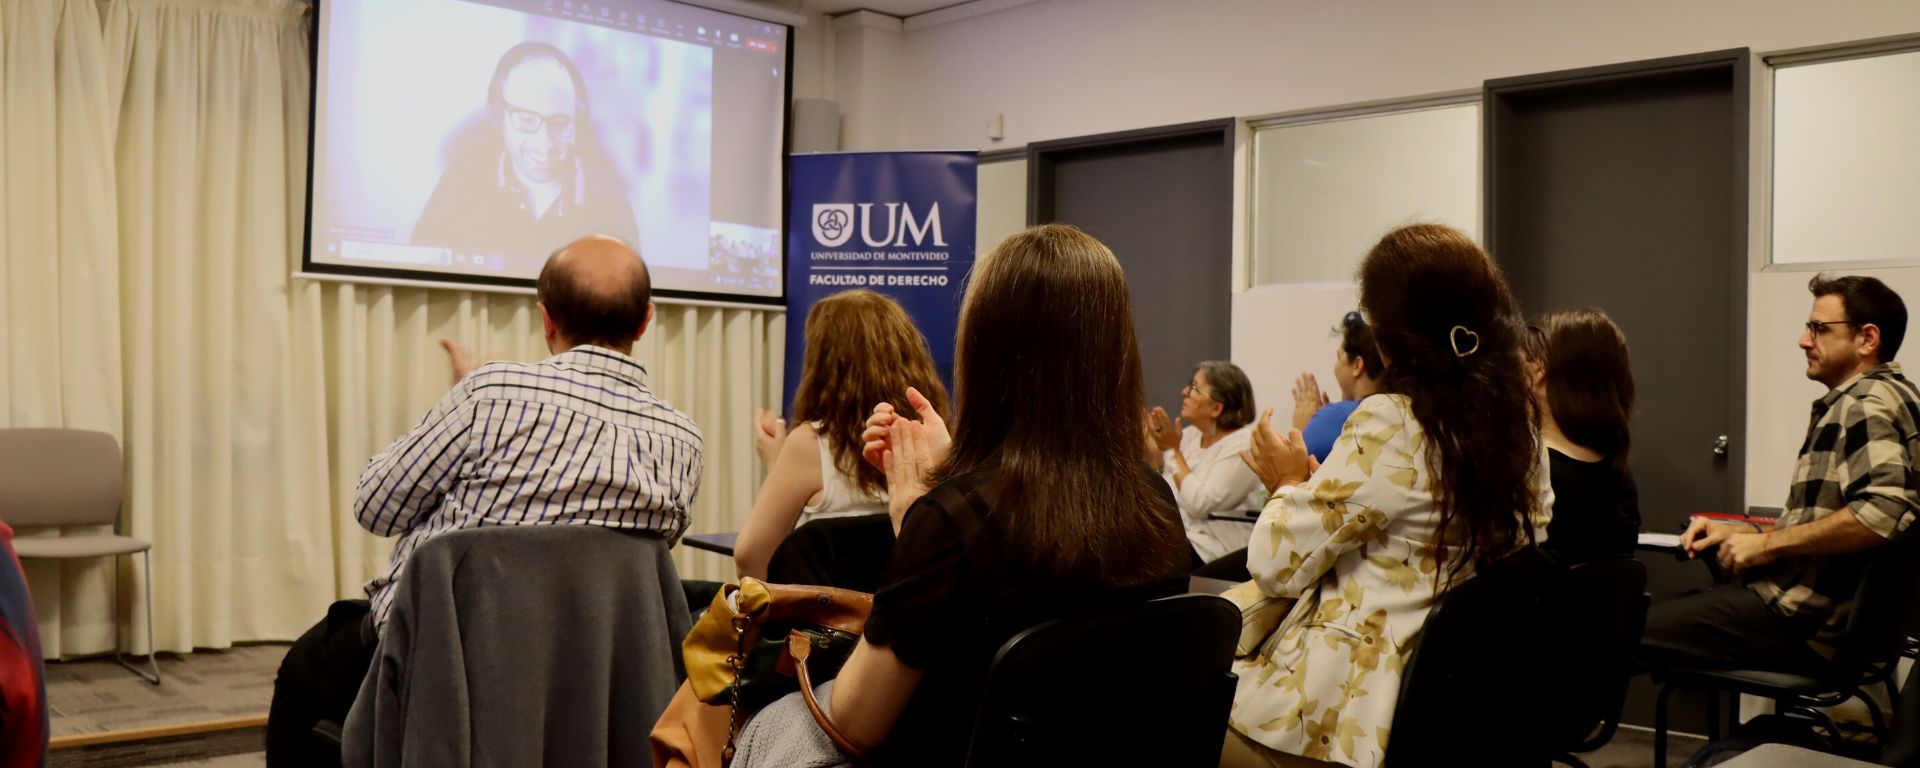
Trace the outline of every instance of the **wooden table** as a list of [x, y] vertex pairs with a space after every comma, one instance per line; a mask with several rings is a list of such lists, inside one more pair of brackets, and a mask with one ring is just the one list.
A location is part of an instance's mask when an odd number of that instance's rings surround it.
[[687, 546], [697, 549], [716, 553], [729, 557], [733, 556], [738, 533], [713, 533], [691, 534], [684, 537], [683, 541]]

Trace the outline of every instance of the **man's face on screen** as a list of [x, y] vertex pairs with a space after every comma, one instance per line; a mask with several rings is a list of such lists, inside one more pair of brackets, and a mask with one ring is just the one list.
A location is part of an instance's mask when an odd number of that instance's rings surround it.
[[570, 156], [578, 128], [575, 123], [578, 98], [572, 79], [561, 64], [551, 59], [535, 57], [524, 61], [510, 71], [503, 82], [501, 92], [505, 113], [501, 122], [505, 148], [516, 173], [524, 183], [551, 183], [559, 175], [557, 171]]

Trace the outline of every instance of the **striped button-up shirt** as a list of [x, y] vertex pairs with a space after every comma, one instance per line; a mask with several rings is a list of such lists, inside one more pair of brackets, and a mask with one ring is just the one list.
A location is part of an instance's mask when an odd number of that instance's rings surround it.
[[492, 525], [582, 524], [659, 532], [672, 542], [684, 533], [702, 475], [702, 436], [692, 420], [649, 392], [644, 368], [625, 355], [598, 347], [581, 346], [534, 364], [491, 362], [463, 378], [412, 430], [372, 458], [359, 480], [355, 503], [357, 522], [377, 536], [401, 536], [386, 570], [366, 586], [378, 624], [384, 628], [393, 587], [412, 552], [422, 543], [446, 531]]
[[[1860, 524], [1885, 539], [1904, 535], [1920, 509], [1920, 475], [1911, 464], [1920, 453], [1920, 395], [1894, 362], [1876, 367], [1835, 388], [1813, 403], [1809, 428], [1797, 462], [1787, 504], [1777, 524], [1778, 529], [1801, 525], [1838, 513], [1852, 514]], [[1823, 653], [1844, 629], [1850, 605], [1867, 562], [1879, 553], [1875, 550], [1825, 557], [1793, 558], [1762, 568], [1748, 584], [1778, 613], [1796, 624]]]

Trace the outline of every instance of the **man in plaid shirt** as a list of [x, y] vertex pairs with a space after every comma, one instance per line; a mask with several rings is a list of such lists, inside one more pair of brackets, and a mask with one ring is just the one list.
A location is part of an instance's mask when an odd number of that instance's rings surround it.
[[1753, 667], [1786, 671], [1818, 664], [1843, 632], [1852, 599], [1866, 565], [1883, 551], [1879, 548], [1904, 536], [1920, 508], [1920, 474], [1911, 465], [1920, 447], [1920, 394], [1893, 361], [1904, 335], [1907, 317], [1901, 297], [1875, 278], [1818, 276], [1809, 283], [1816, 301], [1799, 343], [1807, 358], [1807, 376], [1831, 389], [1812, 404], [1810, 425], [1797, 462], [1786, 508], [1773, 526], [1693, 520], [1681, 540], [1690, 557], [1712, 550], [1720, 563], [1744, 582], [1656, 605], [1649, 614], [1642, 646], [1649, 661], [1657, 666]]

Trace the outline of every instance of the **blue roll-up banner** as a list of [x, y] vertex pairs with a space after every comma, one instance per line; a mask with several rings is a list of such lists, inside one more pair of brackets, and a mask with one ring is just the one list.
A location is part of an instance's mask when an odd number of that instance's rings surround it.
[[805, 320], [814, 303], [840, 291], [864, 287], [899, 301], [926, 338], [941, 377], [951, 392], [954, 342], [962, 286], [975, 257], [977, 153], [969, 151], [807, 154], [790, 157], [790, 208], [786, 273], [787, 324], [783, 409], [789, 413], [803, 366]]

